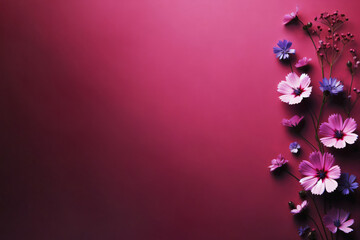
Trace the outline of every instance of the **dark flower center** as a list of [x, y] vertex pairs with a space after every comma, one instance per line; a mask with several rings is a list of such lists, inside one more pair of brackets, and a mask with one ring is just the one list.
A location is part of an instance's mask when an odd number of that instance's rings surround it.
[[318, 177], [323, 180], [324, 179], [326, 178], [326, 174], [328, 173], [323, 170], [319, 170], [318, 173]]
[[338, 219], [334, 221], [334, 226], [338, 227], [337, 228], [341, 226], [340, 220]]
[[338, 139], [342, 139], [344, 135], [342, 132], [343, 131], [336, 130], [334, 134], [334, 137]]
[[304, 91], [300, 88], [296, 88], [298, 89], [294, 89], [294, 93], [296, 97], [297, 96], [302, 95], [300, 94]]

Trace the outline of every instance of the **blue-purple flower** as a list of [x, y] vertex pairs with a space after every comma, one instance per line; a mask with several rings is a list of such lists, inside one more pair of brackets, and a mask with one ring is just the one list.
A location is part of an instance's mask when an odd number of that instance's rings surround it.
[[310, 229], [309, 226], [305, 225], [307, 226], [300, 226], [298, 230], [298, 233], [300, 237], [304, 236]]
[[299, 151], [301, 147], [300, 146], [297, 142], [292, 142], [291, 144], [290, 142], [289, 148], [291, 152], [292, 153], [297, 154]]
[[325, 93], [327, 93], [331, 95], [336, 95], [341, 92], [343, 91], [343, 84], [335, 78], [328, 78], [330, 79], [324, 78], [320, 84], [320, 90]]
[[343, 195], [347, 195], [351, 192], [354, 192], [355, 189], [359, 187], [359, 185], [356, 181], [355, 183], [356, 178], [357, 177], [353, 175], [349, 175], [348, 173], [342, 173], [340, 178], [339, 181], [339, 188], [338, 186], [339, 191], [341, 191]]
[[277, 43], [278, 47], [273, 47], [273, 51], [277, 58], [281, 59], [279, 60], [284, 60], [289, 58], [290, 56], [290, 54], [295, 54], [295, 49], [290, 49], [291, 45], [292, 47], [292, 42], [285, 40], [281, 41], [281, 40]]

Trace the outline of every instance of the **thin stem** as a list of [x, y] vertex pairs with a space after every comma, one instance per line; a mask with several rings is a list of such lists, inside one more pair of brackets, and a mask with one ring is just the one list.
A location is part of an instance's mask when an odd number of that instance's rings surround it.
[[355, 74], [351, 73], [351, 82], [350, 87], [348, 92], [348, 96], [351, 95], [353, 81], [354, 75]]
[[324, 238], [317, 223], [316, 222], [310, 215], [309, 217], [311, 221], [312, 219], [312, 221], [316, 227], [320, 235], [321, 239], [325, 240], [324, 239]]
[[331, 78], [333, 65], [333, 60], [330, 65], [329, 78]]
[[299, 135], [305, 142], [309, 144], [309, 146], [311, 146], [314, 150], [318, 151], [318, 150], [310, 141], [306, 139], [303, 135], [299, 134]]
[[322, 145], [321, 145], [318, 135], [319, 127], [320, 123], [321, 115], [323, 111], [323, 109], [327, 99], [325, 94], [323, 94], [323, 98], [322, 103], [320, 109], [320, 111], [317, 123], [316, 131], [315, 135], [316, 133], [316, 137], [318, 140], [319, 148], [322, 154], [323, 152]]
[[292, 65], [290, 60], [289, 58], [289, 63], [291, 71], [292, 73], [293, 71]]
[[[358, 94], [354, 102], [350, 107], [350, 110], [348, 112], [348, 117], [350, 117], [351, 112], [355, 106], [355, 105], [357, 102], [359, 98], [359, 96]], [[351, 105], [351, 102], [350, 103]]]
[[313, 196], [311, 194], [310, 197], [311, 198], [313, 202], [317, 213], [321, 222], [324, 233], [325, 236], [327, 240], [328, 240], [327, 233], [326, 235], [326, 230], [324, 224], [319, 210], [315, 200]]
[[323, 60], [323, 56], [320, 56], [320, 61], [322, 73], [322, 79], [324, 79], [324, 69]]
[[300, 181], [300, 179], [293, 174], [288, 170], [285, 170], [287, 173], [298, 181]]
[[[317, 50], [316, 45], [311, 35], [311, 34], [308, 29], [304, 30], [306, 31], [312, 42], [315, 49], [316, 52]], [[299, 18], [298, 20], [304, 27], [305, 25]]]

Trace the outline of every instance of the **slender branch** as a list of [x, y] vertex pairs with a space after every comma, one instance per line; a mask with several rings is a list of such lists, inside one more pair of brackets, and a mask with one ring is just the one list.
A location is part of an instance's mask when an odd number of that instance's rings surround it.
[[298, 181], [300, 181], [300, 179], [290, 172], [291, 171], [285, 170], [287, 173]]
[[310, 141], [306, 139], [303, 135], [299, 134], [300, 137], [307, 143], [308, 143], [308, 145], [312, 147], [315, 151], [319, 151], [318, 150]]

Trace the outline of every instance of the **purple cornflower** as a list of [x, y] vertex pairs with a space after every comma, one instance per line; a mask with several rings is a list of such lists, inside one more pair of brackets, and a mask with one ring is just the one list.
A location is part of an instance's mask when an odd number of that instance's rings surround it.
[[339, 188], [338, 186], [339, 191], [341, 191], [343, 195], [347, 195], [351, 192], [354, 192], [355, 189], [358, 188], [359, 185], [356, 181], [355, 183], [356, 178], [357, 177], [353, 175], [349, 175], [348, 173], [342, 173], [340, 178], [339, 181]]
[[300, 237], [304, 236], [310, 229], [309, 226], [305, 225], [307, 226], [300, 226], [298, 230], [298, 233]]
[[273, 47], [273, 51], [277, 58], [281, 59], [279, 60], [284, 60], [289, 58], [290, 56], [290, 54], [295, 54], [295, 49], [290, 49], [292, 42], [285, 40], [281, 41], [281, 40], [277, 43], [278, 47]]
[[297, 142], [292, 142], [291, 144], [290, 142], [289, 148], [291, 152], [292, 153], [297, 154], [299, 151], [301, 147], [300, 146]]
[[326, 94], [335, 95], [343, 91], [343, 86], [339, 80], [338, 82], [336, 78], [332, 78], [326, 79], [328, 78], [323, 78], [322, 82], [320, 82], [320, 90]]

